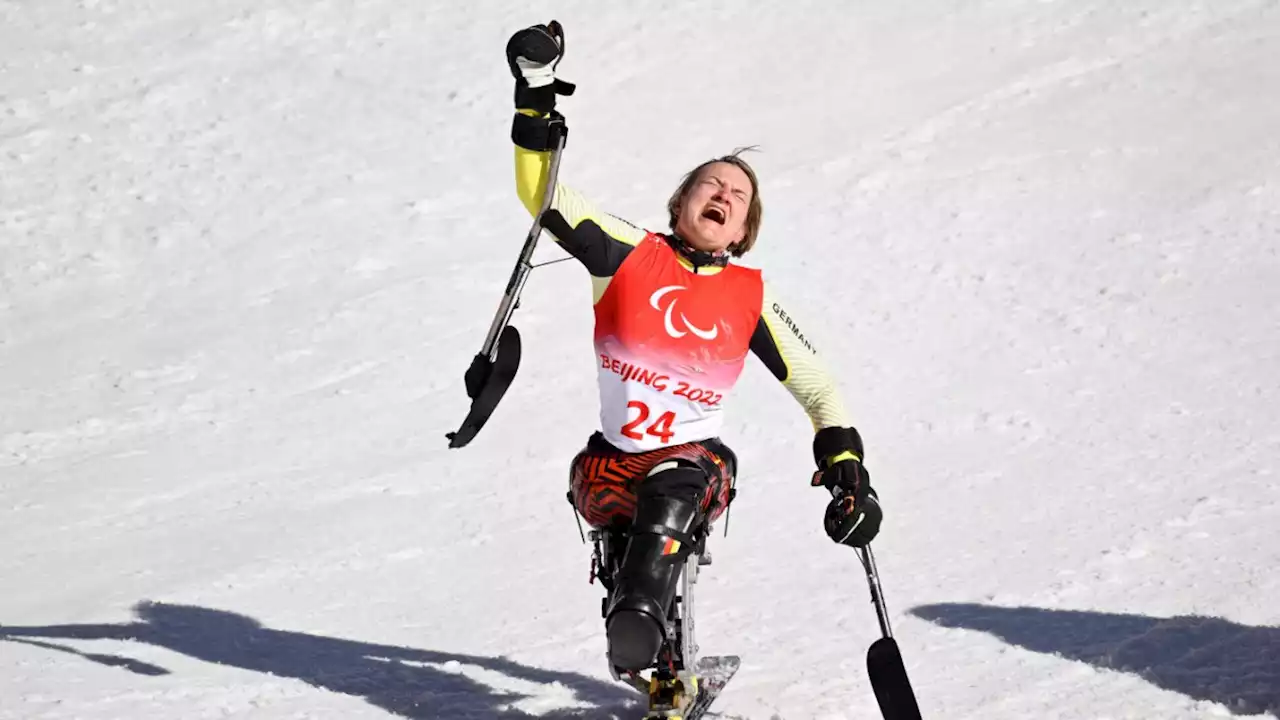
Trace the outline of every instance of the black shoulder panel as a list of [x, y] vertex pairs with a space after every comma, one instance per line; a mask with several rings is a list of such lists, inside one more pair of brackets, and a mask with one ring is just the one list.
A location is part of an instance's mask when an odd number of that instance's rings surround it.
[[757, 356], [779, 381], [786, 382], [788, 375], [787, 366], [763, 317], [758, 320], [749, 344], [750, 350]]
[[577, 227], [571, 227], [561, 213], [556, 210], [548, 210], [543, 216], [543, 226], [559, 240], [561, 246], [584, 265], [590, 274], [597, 277], [610, 277], [614, 275], [634, 247], [606, 233], [595, 221], [589, 219], [581, 221]]

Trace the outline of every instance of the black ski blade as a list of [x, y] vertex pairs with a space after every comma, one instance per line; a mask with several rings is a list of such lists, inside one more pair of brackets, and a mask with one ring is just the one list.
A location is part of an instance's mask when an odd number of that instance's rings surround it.
[[883, 637], [872, 644], [867, 653], [867, 664], [870, 681], [885, 720], [922, 720], [917, 701], [910, 683], [898, 645], [893, 638]]
[[503, 330], [499, 338], [496, 359], [490, 363], [484, 358], [480, 358], [480, 362], [489, 364], [488, 370], [479, 389], [474, 395], [471, 407], [460, 428], [455, 432], [447, 433], [450, 448], [461, 448], [471, 442], [489, 419], [514, 379], [516, 375], [521, 355], [521, 338], [514, 326], [508, 325]]

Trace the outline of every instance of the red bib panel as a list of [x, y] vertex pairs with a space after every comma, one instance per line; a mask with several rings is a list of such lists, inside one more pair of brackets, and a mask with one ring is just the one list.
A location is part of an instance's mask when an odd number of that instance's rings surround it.
[[608, 441], [624, 451], [637, 452], [715, 437], [720, 431], [722, 402], [742, 372], [761, 310], [763, 287], [760, 271], [729, 264], [716, 274], [696, 274], [681, 264], [676, 253], [661, 236], [650, 234], [628, 255], [595, 307], [595, 346], [598, 358], [602, 431]]

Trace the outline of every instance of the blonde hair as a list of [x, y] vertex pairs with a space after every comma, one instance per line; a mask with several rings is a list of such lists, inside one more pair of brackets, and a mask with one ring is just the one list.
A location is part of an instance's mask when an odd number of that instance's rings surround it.
[[748, 163], [740, 157], [741, 153], [754, 149], [754, 147], [736, 149], [732, 154], [705, 161], [684, 176], [679, 186], [670, 198], [667, 205], [670, 228], [674, 231], [677, 223], [681, 205], [685, 196], [697, 180], [704, 169], [716, 163], [724, 163], [732, 165], [743, 171], [749, 179], [752, 191], [752, 196], [748, 206], [747, 215], [744, 225], [744, 235], [743, 239], [729, 246], [728, 251], [735, 257], [739, 257], [750, 251], [756, 242], [762, 219], [762, 204], [759, 193], [758, 179], [754, 171]]

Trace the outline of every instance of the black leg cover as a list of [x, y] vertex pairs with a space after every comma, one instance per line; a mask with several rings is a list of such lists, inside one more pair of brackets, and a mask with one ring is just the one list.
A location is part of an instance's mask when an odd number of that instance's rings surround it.
[[676, 593], [681, 570], [694, 545], [693, 533], [700, 523], [699, 500], [707, 485], [706, 475], [698, 468], [676, 467], [646, 478], [639, 491], [636, 514], [626, 552], [621, 565], [606, 622], [610, 661], [623, 671], [638, 671], [649, 667], [654, 663], [665, 639], [666, 617]]

